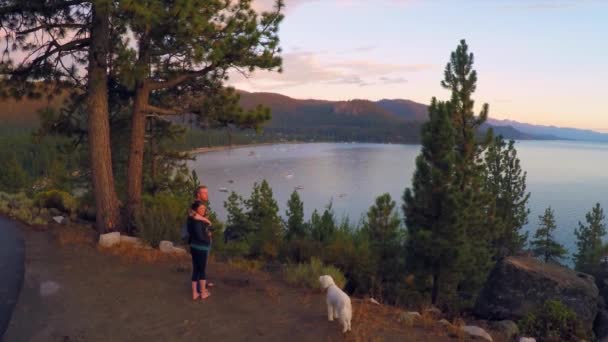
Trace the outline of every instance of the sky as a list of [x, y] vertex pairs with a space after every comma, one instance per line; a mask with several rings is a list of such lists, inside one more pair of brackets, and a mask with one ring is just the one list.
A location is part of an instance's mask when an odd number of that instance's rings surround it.
[[[608, 0], [551, 0], [475, 0], [286, 0], [285, 18], [280, 29], [284, 73], [255, 72], [247, 77], [234, 73], [231, 78], [230, 84], [245, 91], [275, 92], [299, 99], [315, 98], [332, 100], [402, 98], [428, 104], [433, 96], [448, 100], [449, 92], [440, 86], [445, 65], [461, 39], [465, 39], [474, 55], [478, 79], [477, 91], [474, 95], [478, 109], [484, 102], [490, 105], [490, 117], [530, 123], [591, 129], [608, 133]], [[271, 9], [273, 0], [253, 0], [257, 10]]]

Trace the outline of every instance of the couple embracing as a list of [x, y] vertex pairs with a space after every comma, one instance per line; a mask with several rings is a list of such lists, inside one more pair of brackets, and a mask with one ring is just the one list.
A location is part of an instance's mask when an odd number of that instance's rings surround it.
[[207, 287], [213, 287], [213, 283], [208, 283], [206, 279], [206, 267], [211, 245], [213, 228], [209, 219], [207, 210], [208, 204], [208, 189], [205, 185], [197, 187], [195, 191], [195, 199], [190, 208], [187, 222], [188, 240], [190, 247], [192, 258], [192, 300], [207, 299], [211, 295]]

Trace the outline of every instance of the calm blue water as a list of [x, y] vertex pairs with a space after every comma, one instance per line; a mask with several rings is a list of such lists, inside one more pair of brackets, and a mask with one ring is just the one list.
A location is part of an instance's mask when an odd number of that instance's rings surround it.
[[[379, 195], [388, 191], [397, 203], [401, 214], [402, 195], [405, 188], [410, 185], [415, 166], [414, 161], [419, 152], [420, 145], [353, 144], [343, 143], [316, 143], [312, 144], [284, 144], [241, 148], [198, 155], [196, 160], [190, 163], [190, 167], [196, 170], [202, 182], [210, 187], [211, 207], [225, 220], [226, 214], [222, 204], [229, 194], [218, 190], [223, 187], [249, 197], [254, 182], [266, 179], [272, 187], [276, 199], [284, 215], [287, 200], [296, 186], [303, 186], [299, 193], [304, 203], [305, 215], [309, 217], [314, 209], [322, 210], [332, 200], [337, 218], [348, 216], [352, 222], [358, 222]], [[552, 141], [523, 141], [516, 144], [523, 169], [528, 172], [527, 185], [531, 194], [529, 223], [525, 228], [534, 230], [538, 223], [538, 217], [550, 205], [555, 211], [558, 228], [557, 239], [572, 251], [575, 247], [573, 231], [579, 220], [584, 222], [584, 215], [598, 201], [604, 208], [608, 208], [608, 144], [580, 142]]]

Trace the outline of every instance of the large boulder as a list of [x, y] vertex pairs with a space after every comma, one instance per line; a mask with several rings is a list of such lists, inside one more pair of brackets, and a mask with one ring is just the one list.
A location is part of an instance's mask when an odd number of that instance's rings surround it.
[[461, 329], [468, 335], [469, 339], [476, 340], [481, 340], [486, 341], [493, 342], [493, 340], [491, 336], [483, 329], [477, 326], [470, 326], [466, 325], [468, 326], [463, 326]]
[[545, 263], [530, 257], [517, 256], [506, 258], [499, 262], [492, 271], [485, 286], [479, 296], [475, 306], [475, 313], [484, 319], [497, 320], [518, 320], [528, 313], [548, 300], [558, 300], [574, 311], [577, 316], [589, 329], [592, 325], [597, 313], [598, 301], [598, 289], [592, 276], [574, 271], [559, 265]]
[[115, 246], [120, 244], [121, 233], [117, 232], [110, 232], [112, 233], [101, 234], [99, 237], [99, 245], [102, 247], [106, 247], [106, 248]]

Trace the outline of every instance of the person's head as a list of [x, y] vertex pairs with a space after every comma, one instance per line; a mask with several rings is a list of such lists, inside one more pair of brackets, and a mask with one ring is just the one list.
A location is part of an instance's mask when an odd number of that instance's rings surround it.
[[207, 186], [203, 185], [199, 186], [198, 186], [195, 191], [194, 194], [195, 199], [199, 200], [200, 201], [208, 201], [208, 190]]
[[190, 208], [192, 212], [200, 215], [201, 216], [205, 216], [206, 212], [206, 208], [205, 203], [199, 200], [197, 200], [192, 203], [191, 208]]

